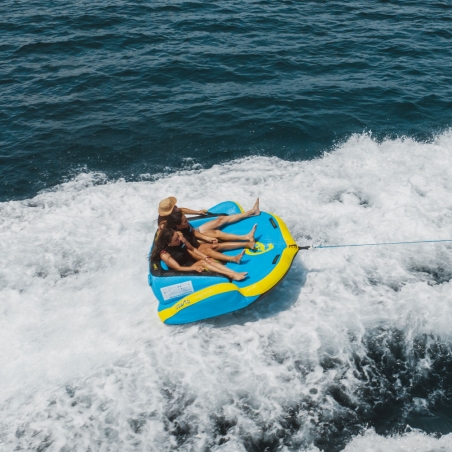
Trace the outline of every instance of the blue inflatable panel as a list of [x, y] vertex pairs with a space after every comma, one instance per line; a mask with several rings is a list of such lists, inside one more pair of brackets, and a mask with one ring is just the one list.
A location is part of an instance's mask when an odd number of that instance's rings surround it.
[[[224, 227], [221, 231], [242, 235], [247, 234], [256, 223], [257, 229], [255, 234], [256, 244], [255, 250], [247, 250], [240, 264], [226, 263], [228, 267], [235, 271], [247, 271], [249, 276], [242, 281], [231, 281], [226, 277], [208, 272], [201, 273], [186, 273], [163, 269], [159, 264], [151, 263], [148, 281], [159, 303], [158, 313], [162, 321], [168, 324], [183, 324], [213, 317], [238, 310], [254, 302], [278, 284], [289, 270], [294, 258], [298, 251], [298, 247], [283, 221], [276, 216], [262, 211], [259, 216], [250, 217]], [[231, 215], [243, 212], [242, 208], [235, 202], [227, 201], [208, 209], [210, 214], [222, 214]], [[199, 217], [189, 220], [191, 225], [196, 228], [217, 217], [211, 215], [207, 218]], [[235, 250], [223, 253], [233, 255], [239, 251]]]

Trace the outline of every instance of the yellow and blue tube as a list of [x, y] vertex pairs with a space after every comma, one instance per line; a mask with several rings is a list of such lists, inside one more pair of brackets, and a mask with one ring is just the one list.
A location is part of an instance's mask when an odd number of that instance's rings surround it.
[[[161, 320], [168, 324], [183, 324], [218, 316], [244, 308], [267, 293], [277, 285], [288, 272], [298, 251], [297, 245], [283, 221], [275, 215], [263, 212], [259, 216], [247, 218], [222, 229], [226, 232], [242, 235], [247, 233], [257, 223], [255, 250], [247, 250], [240, 264], [228, 263], [227, 266], [236, 271], [248, 271], [248, 277], [242, 281], [230, 281], [225, 277], [207, 272], [203, 274], [188, 274], [162, 270], [158, 265], [150, 264], [149, 283], [159, 303], [158, 314]], [[232, 214], [244, 212], [237, 203], [228, 201], [211, 208], [208, 212]], [[204, 222], [209, 221], [213, 218], [200, 218], [190, 222], [193, 227], [198, 227]], [[233, 254], [238, 251], [229, 251], [224, 254]]]

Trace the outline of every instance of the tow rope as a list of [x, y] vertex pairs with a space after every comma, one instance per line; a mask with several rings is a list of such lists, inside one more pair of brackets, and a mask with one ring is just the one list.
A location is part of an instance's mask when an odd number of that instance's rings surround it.
[[431, 243], [452, 242], [452, 239], [447, 239], [445, 240], [427, 240], [417, 241], [395, 242], [369, 243], [363, 244], [350, 244], [328, 245], [319, 245], [299, 246], [299, 250], [304, 250], [324, 248], [337, 248], [348, 247], [371, 246], [394, 245], [414, 244]]

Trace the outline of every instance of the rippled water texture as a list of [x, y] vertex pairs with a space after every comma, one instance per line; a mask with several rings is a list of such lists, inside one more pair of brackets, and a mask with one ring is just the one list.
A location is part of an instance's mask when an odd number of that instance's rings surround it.
[[452, 97], [452, 4], [448, 1], [415, 2], [363, 1], [233, 1], [211, 2], [169, 1], [5, 1], [1, 1], [0, 28], [0, 162], [3, 177], [0, 187], [0, 200], [24, 198], [73, 176], [83, 168], [133, 180], [181, 168], [194, 162], [206, 166], [248, 155], [278, 156], [292, 161], [315, 157], [355, 132], [370, 131], [378, 138], [406, 135], [426, 140], [451, 125]]

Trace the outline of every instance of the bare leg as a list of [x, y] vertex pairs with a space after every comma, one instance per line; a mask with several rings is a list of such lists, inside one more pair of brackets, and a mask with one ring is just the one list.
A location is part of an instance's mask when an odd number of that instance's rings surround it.
[[203, 261], [203, 265], [209, 270], [214, 271], [218, 273], [223, 274], [234, 280], [240, 281], [244, 279], [246, 277], [247, 273], [248, 272], [235, 272], [220, 264], [215, 263], [213, 262]]
[[[205, 260], [201, 260], [199, 256], [194, 254], [193, 252], [189, 251], [189, 252], [194, 259], [198, 261], [202, 261], [204, 268], [224, 275], [234, 280], [240, 281], [244, 279], [248, 273], [246, 272], [236, 272], [219, 263], [209, 260], [210, 261]], [[240, 260], [243, 253], [239, 253]]]
[[[220, 261], [229, 262], [240, 263], [241, 259], [243, 257], [245, 250], [234, 256], [230, 256], [223, 254], [220, 252], [215, 250], [211, 244], [203, 244], [198, 248], [202, 253], [208, 256]], [[240, 243], [240, 247], [243, 248], [243, 243]], [[229, 249], [234, 249], [233, 247]]]
[[251, 230], [248, 234], [242, 235], [231, 234], [218, 230], [211, 230], [203, 232], [203, 234], [209, 237], [216, 238], [219, 240], [226, 242], [235, 241], [254, 241], [254, 235], [257, 227], [257, 223]]
[[221, 216], [215, 219], [200, 226], [199, 231], [204, 234], [207, 231], [220, 228], [226, 225], [235, 223], [243, 219], [250, 218], [248, 217], [256, 216], [260, 214], [259, 205], [259, 197], [252, 209], [244, 213], [227, 216]]
[[248, 242], [230, 242], [210, 244], [206, 243], [201, 243], [199, 248], [203, 253], [205, 249], [211, 249], [220, 252], [238, 249], [248, 248], [249, 249], [255, 249], [255, 241], [250, 241]]

